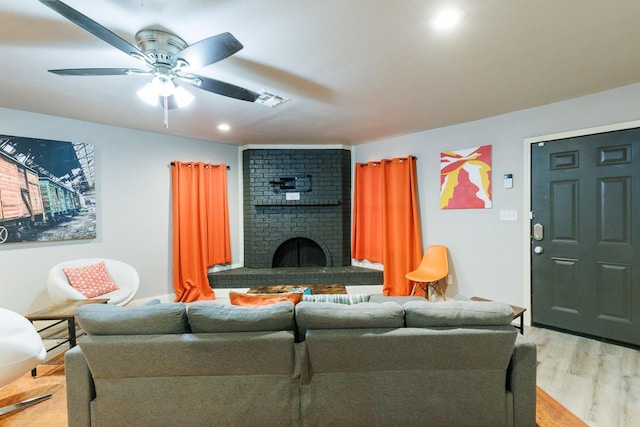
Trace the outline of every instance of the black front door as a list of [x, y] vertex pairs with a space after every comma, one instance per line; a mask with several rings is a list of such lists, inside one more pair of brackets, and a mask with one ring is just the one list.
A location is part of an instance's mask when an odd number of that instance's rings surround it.
[[636, 128], [538, 143], [531, 146], [532, 192], [531, 249], [532, 323], [637, 345], [640, 345], [640, 165], [638, 155], [640, 144], [640, 129]]

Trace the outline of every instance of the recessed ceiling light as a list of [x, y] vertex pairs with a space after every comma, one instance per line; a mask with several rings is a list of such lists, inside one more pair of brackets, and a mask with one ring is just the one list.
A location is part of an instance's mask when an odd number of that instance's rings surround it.
[[432, 22], [433, 27], [437, 30], [445, 30], [451, 28], [455, 26], [459, 23], [462, 18], [462, 11], [455, 9], [445, 9], [436, 15]]
[[225, 123], [222, 123], [217, 126], [218, 131], [227, 132], [231, 129], [230, 125]]

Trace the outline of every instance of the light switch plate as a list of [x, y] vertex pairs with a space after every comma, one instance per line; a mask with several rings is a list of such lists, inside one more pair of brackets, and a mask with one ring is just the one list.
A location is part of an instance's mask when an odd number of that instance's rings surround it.
[[500, 210], [500, 220], [503, 221], [517, 221], [518, 219], [518, 214], [517, 210]]

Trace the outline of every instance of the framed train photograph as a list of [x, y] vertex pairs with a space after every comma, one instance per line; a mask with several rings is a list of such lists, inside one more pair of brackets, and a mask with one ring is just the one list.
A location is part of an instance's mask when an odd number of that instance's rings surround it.
[[94, 147], [90, 144], [38, 139], [15, 136], [0, 135], [0, 245], [23, 242], [45, 242], [96, 238], [96, 210], [94, 156]]

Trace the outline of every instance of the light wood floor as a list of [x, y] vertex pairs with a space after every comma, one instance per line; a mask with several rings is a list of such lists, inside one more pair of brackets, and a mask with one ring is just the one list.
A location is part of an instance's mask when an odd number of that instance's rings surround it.
[[525, 327], [525, 338], [538, 344], [537, 362], [537, 385], [592, 427], [625, 427], [640, 426], [640, 351], [595, 340], [535, 327]]

